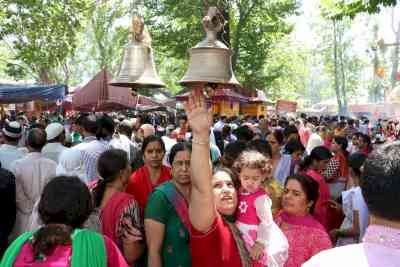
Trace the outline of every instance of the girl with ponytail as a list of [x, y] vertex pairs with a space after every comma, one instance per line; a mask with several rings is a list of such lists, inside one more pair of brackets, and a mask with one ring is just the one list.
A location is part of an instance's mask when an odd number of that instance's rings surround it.
[[120, 249], [128, 263], [131, 266], [139, 259], [144, 250], [143, 237], [143, 221], [141, 217], [141, 212], [137, 202], [132, 195], [125, 193], [125, 189], [128, 182], [131, 171], [126, 152], [119, 149], [111, 149], [102, 153], [98, 160], [98, 172], [101, 177], [92, 191], [94, 198], [95, 207], [100, 210], [100, 216], [102, 233], [114, 241]]

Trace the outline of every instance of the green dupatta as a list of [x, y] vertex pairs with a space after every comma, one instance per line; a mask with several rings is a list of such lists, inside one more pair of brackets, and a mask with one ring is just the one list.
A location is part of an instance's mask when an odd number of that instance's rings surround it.
[[[72, 241], [72, 248], [71, 267], [77, 267], [81, 266], [90, 267], [107, 267], [107, 260], [105, 244], [103, 236], [94, 232], [87, 230], [79, 229], [75, 229], [71, 237]], [[6, 251], [0, 263], [0, 267], [12, 267], [22, 247], [29, 239], [33, 237], [34, 232], [27, 232], [18, 237], [9, 247]]]

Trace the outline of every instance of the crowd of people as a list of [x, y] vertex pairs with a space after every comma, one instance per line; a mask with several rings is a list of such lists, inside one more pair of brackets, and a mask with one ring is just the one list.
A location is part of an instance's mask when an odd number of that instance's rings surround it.
[[154, 114], [133, 116], [120, 113], [81, 113], [65, 118], [28, 119], [24, 114], [3, 118], [0, 139], [0, 198], [3, 205], [3, 215], [0, 221], [0, 266], [122, 266], [241, 267], [254, 266], [283, 267], [352, 266], [389, 267], [400, 266], [400, 209], [396, 206], [400, 201], [400, 162], [399, 123], [382, 119], [372, 123], [365, 118], [357, 119], [336, 116], [324, 117], [299, 116], [239, 117], [212, 116], [202, 95], [196, 91], [189, 96], [184, 112], [174, 120], [160, 119]]

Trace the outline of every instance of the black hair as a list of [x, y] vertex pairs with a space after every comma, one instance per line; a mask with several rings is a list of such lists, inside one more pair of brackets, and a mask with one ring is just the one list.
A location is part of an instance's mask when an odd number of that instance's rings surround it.
[[44, 188], [40, 200], [38, 209], [39, 215], [45, 226], [41, 228], [34, 234], [33, 247], [35, 258], [42, 254], [49, 255], [54, 247], [58, 245], [65, 245], [71, 242], [70, 236], [73, 230], [82, 226], [93, 210], [93, 201], [88, 188], [78, 177], [72, 176], [59, 176], [50, 180]]
[[18, 143], [18, 142], [20, 139], [20, 137], [16, 138], [8, 136], [7, 135], [3, 133], [3, 137], [7, 142], [12, 143]]
[[373, 148], [372, 149], [371, 138], [368, 136], [370, 135], [362, 134], [361, 133], [360, 137], [367, 146], [367, 150], [369, 154], [371, 152]]
[[47, 135], [45, 131], [46, 130], [44, 130], [40, 128], [34, 128], [29, 131], [27, 139], [27, 145], [34, 149], [36, 151], [41, 151], [44, 146], [45, 146], [46, 142]]
[[289, 153], [287, 154], [292, 154], [297, 151], [301, 151], [303, 152], [305, 151], [305, 147], [303, 145], [300, 141], [296, 139], [292, 139], [287, 142], [285, 146], [285, 152]]
[[334, 136], [333, 139], [337, 145], [338, 144], [340, 146], [346, 157], [348, 156], [348, 150], [347, 152], [348, 143], [347, 138], [346, 138], [342, 136]]
[[300, 163], [300, 170], [302, 170], [303, 171], [308, 169], [314, 160], [316, 160], [318, 161], [330, 159], [332, 156], [331, 152], [326, 147], [322, 146], [317, 146], [311, 151], [310, 155], [306, 156], [304, 160]]
[[109, 116], [105, 114], [103, 115], [97, 119], [97, 124], [98, 126], [96, 136], [99, 140], [102, 139], [106, 138], [108, 136], [113, 134], [115, 130], [115, 124], [113, 119]]
[[229, 124], [225, 124], [222, 129], [221, 135], [223, 139], [224, 139], [230, 136], [231, 132], [231, 128]]
[[247, 143], [247, 149], [250, 150], [254, 150], [262, 154], [267, 158], [272, 158], [272, 149], [270, 144], [265, 140], [257, 139], [259, 140], [251, 140], [251, 141]]
[[86, 131], [92, 134], [96, 134], [98, 130], [98, 125], [97, 118], [95, 115], [91, 114], [92, 115], [82, 115], [77, 121], [78, 125], [79, 125]]
[[282, 128], [286, 128], [289, 124], [289, 122], [285, 119], [287, 118], [280, 118], [278, 122], [278, 125]]
[[221, 161], [223, 166], [229, 168], [230, 168], [234, 165], [233, 164], [239, 156], [247, 147], [246, 143], [242, 141], [237, 141], [230, 143], [225, 147], [223, 156]]
[[283, 130], [283, 134], [285, 138], [287, 138], [292, 134], [298, 134], [298, 130], [296, 126], [294, 125], [289, 125]]
[[272, 134], [277, 141], [279, 145], [282, 145], [284, 141], [284, 135], [282, 131], [283, 130], [277, 129], [276, 129], [271, 133], [269, 134]]
[[362, 176], [360, 180], [361, 189], [370, 213], [376, 216], [393, 221], [400, 221], [400, 210], [398, 206], [400, 202], [400, 142], [393, 142], [379, 148], [370, 155], [364, 164]]
[[93, 194], [96, 208], [100, 206], [106, 187], [109, 183], [113, 182], [120, 172], [129, 166], [127, 154], [124, 150], [118, 149], [109, 149], [101, 154], [98, 160], [97, 167], [99, 174], [101, 178], [93, 190]]
[[253, 139], [254, 135], [254, 133], [247, 125], [243, 125], [234, 130], [233, 132], [239, 140], [247, 142]]
[[177, 152], [185, 151], [189, 151], [191, 154], [192, 148], [192, 147], [191, 143], [187, 142], [178, 142], [172, 147], [169, 154], [168, 159], [169, 164], [172, 166], [173, 163], [176, 155], [179, 153]]
[[144, 156], [145, 152], [145, 151], [148, 145], [153, 142], [159, 142], [161, 147], [165, 153], [165, 151], [166, 151], [164, 142], [163, 141], [160, 137], [153, 135], [147, 136], [149, 137], [144, 138], [142, 146], [142, 153]]
[[349, 168], [351, 168], [355, 174], [359, 177], [361, 176], [361, 168], [363, 165], [367, 157], [363, 153], [359, 152], [358, 152], [351, 154], [348, 158], [348, 162]]
[[188, 120], [186, 115], [180, 115], [178, 118], [178, 123], [180, 120], [184, 120], [187, 121]]
[[308, 201], [312, 201], [313, 203], [311, 207], [310, 208], [310, 214], [314, 214], [315, 207], [319, 197], [319, 184], [311, 177], [307, 175], [295, 175], [291, 176], [288, 176], [285, 182], [285, 188], [287, 185], [289, 180], [295, 180], [299, 182], [303, 191], [304, 191]]

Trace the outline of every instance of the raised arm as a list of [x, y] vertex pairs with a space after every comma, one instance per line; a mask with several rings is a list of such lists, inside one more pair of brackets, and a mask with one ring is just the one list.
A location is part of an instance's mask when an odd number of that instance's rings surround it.
[[212, 174], [210, 158], [209, 132], [212, 124], [212, 115], [211, 110], [207, 109], [204, 97], [198, 89], [190, 95], [185, 107], [189, 123], [192, 129], [193, 138], [192, 141], [191, 168], [192, 190], [189, 205], [189, 215], [190, 221], [194, 228], [201, 232], [207, 232], [212, 225], [216, 217], [216, 211], [213, 198], [212, 179]]

